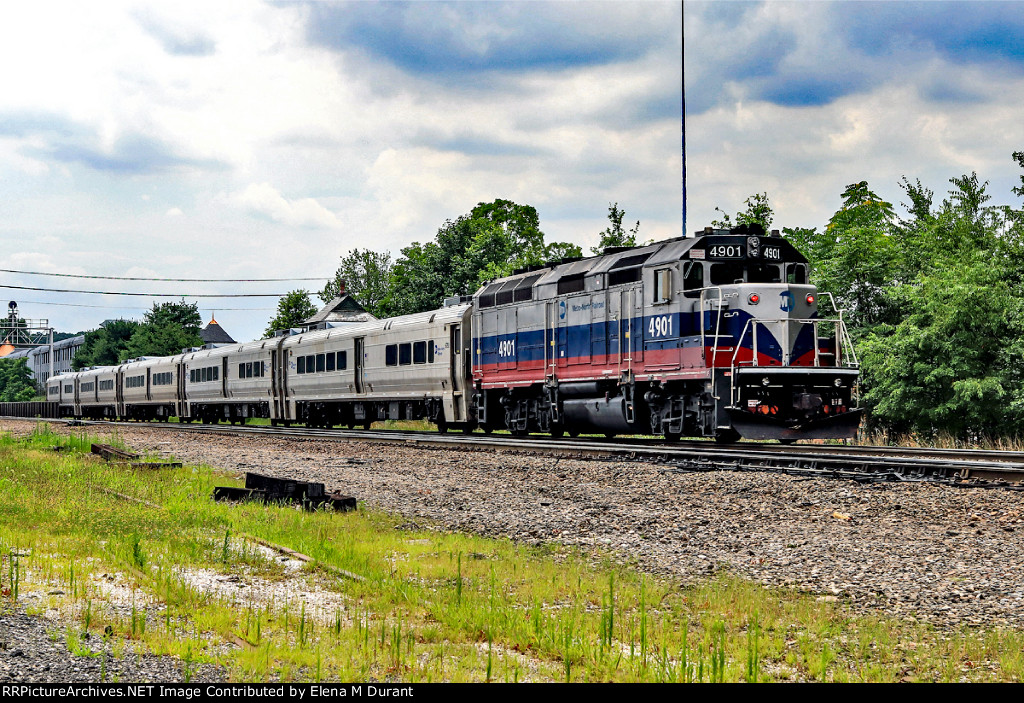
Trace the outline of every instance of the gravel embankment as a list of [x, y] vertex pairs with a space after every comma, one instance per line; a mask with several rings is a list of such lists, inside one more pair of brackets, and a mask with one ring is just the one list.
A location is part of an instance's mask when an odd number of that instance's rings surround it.
[[[907, 484], [862, 484], [837, 480], [813, 480], [766, 473], [666, 473], [654, 464], [576, 460], [503, 452], [437, 450], [409, 445], [220, 436], [119, 427], [118, 435], [133, 449], [165, 451], [187, 462], [201, 462], [239, 472], [250, 471], [324, 482], [330, 490], [353, 495], [369, 505], [449, 528], [529, 542], [551, 541], [613, 550], [638, 559], [643, 568], [686, 582], [722, 568], [771, 586], [789, 586], [847, 602], [856, 609], [924, 620], [946, 628], [964, 624], [1018, 627], [1024, 626], [1024, 519], [1019, 492]], [[32, 424], [2, 421], [0, 430], [26, 431]]]

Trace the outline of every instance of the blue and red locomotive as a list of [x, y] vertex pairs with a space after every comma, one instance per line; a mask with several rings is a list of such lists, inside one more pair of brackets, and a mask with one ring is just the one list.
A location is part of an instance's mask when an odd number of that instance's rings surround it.
[[758, 226], [730, 230], [705, 229], [694, 237], [670, 240], [522, 272], [487, 284], [473, 297], [473, 376], [477, 421], [486, 429], [507, 428], [514, 432], [653, 434], [673, 439], [685, 436], [792, 440], [854, 437], [860, 420], [856, 394], [858, 366], [842, 317], [820, 318], [818, 292], [808, 281], [808, 260], [774, 230], [769, 236]]

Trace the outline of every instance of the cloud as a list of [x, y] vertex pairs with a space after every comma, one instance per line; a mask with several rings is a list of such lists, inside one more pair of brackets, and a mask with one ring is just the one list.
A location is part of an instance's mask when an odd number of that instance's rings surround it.
[[179, 155], [172, 146], [155, 137], [142, 134], [127, 134], [117, 138], [107, 147], [97, 144], [56, 141], [51, 147], [38, 150], [48, 154], [58, 161], [69, 163], [78, 163], [94, 170], [127, 174], [145, 174], [160, 173], [187, 167], [210, 169], [223, 168], [222, 164], [210, 159], [195, 159]]
[[938, 102], [986, 102], [989, 96], [966, 85], [950, 85], [945, 74], [956, 68], [987, 64], [994, 71], [1020, 75], [1024, 69], [1024, 15], [1018, 2], [766, 2], [750, 3], [688, 2], [686, 8], [686, 34], [685, 57], [687, 114], [698, 115], [722, 105], [755, 100], [783, 106], [804, 107], [826, 106], [849, 95], [865, 95], [885, 86], [915, 84], [923, 95]]
[[834, 8], [834, 28], [849, 42], [850, 46], [871, 55], [886, 57], [898, 55], [910, 49], [922, 50], [931, 49], [947, 60], [959, 64], [993, 61], [1015, 65], [1017, 70], [1024, 70], [1024, 15], [1018, 2], [883, 2], [837, 3]]
[[335, 214], [321, 205], [314, 198], [305, 198], [289, 200], [282, 196], [280, 192], [268, 183], [251, 184], [242, 191], [231, 195], [227, 199], [233, 205], [252, 214], [292, 227], [305, 228], [326, 228], [333, 229], [341, 226], [341, 222]]
[[665, 33], [666, 23], [679, 20], [679, 4], [672, 2], [620, 3], [586, 2], [569, 3], [513, 2], [313, 3], [308, 6], [308, 35], [314, 43], [344, 52], [354, 47], [411, 73], [445, 78], [483, 72], [520, 72], [540, 69], [553, 70], [633, 60], [671, 40]]
[[179, 20], [169, 20], [165, 18], [158, 18], [151, 12], [137, 11], [136, 16], [139, 25], [149, 34], [159, 42], [166, 53], [176, 56], [186, 56], [201, 57], [213, 55], [216, 49], [216, 42], [202, 31], [198, 29], [182, 26]]

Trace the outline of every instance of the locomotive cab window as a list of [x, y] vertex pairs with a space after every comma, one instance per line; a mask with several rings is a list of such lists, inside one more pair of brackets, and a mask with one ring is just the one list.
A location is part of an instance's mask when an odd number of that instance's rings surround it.
[[703, 264], [692, 261], [686, 264], [684, 271], [684, 294], [688, 297], [699, 297], [698, 291], [704, 287], [704, 269]]
[[788, 264], [786, 267], [786, 281], [791, 284], [805, 284], [807, 281], [807, 267], [802, 264]]
[[713, 286], [725, 285], [743, 281], [744, 277], [744, 267], [742, 262], [729, 262], [727, 263], [716, 263], [711, 265], [710, 278], [710, 284]]
[[671, 268], [657, 269], [654, 274], [654, 285], [653, 302], [657, 304], [667, 302], [671, 300]]
[[747, 282], [756, 283], [777, 283], [781, 281], [780, 272], [780, 266], [773, 264], [750, 264], [747, 269]]

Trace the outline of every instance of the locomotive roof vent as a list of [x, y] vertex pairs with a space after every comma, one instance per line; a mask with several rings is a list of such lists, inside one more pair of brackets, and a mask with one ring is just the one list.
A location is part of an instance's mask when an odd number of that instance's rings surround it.
[[469, 295], [458, 295], [456, 296], [451, 296], [444, 299], [443, 307], [450, 307], [469, 302], [472, 300], [473, 296]]

